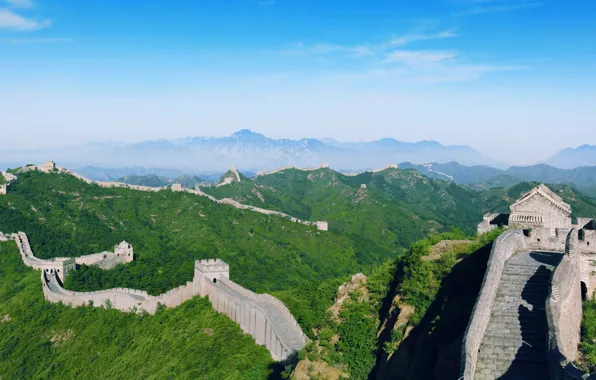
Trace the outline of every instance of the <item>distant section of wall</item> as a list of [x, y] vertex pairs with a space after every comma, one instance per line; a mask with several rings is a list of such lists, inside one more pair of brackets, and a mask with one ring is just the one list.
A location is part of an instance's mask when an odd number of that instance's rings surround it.
[[343, 174], [343, 175], [348, 176], [356, 176], [360, 175], [364, 173], [377, 173], [381, 172], [385, 170], [392, 169], [397, 169], [399, 165], [395, 164], [391, 164], [387, 166], [382, 168], [366, 171], [360, 172]]
[[[269, 210], [257, 207], [245, 205], [230, 198], [218, 199], [203, 192], [198, 188], [194, 190], [184, 188], [179, 184], [175, 184], [171, 186], [172, 191], [179, 192], [186, 192], [205, 197], [216, 203], [230, 205], [237, 208], [249, 210], [268, 215], [281, 216], [293, 222], [316, 227], [321, 231], [328, 231], [328, 226], [327, 222], [323, 221], [312, 222], [299, 219], [278, 211]], [[91, 180], [77, 173], [65, 168], [58, 167], [56, 170], [59, 172], [71, 175], [84, 182], [90, 184], [95, 184], [101, 187], [108, 188], [126, 188], [134, 190], [155, 192], [169, 189], [166, 187], [151, 187], [134, 185], [118, 182], [101, 182]], [[47, 172], [43, 166], [28, 166], [20, 168], [20, 171], [26, 171], [37, 170]], [[234, 167], [232, 170], [235, 177], [240, 181], [240, 175]], [[316, 169], [298, 169], [301, 170], [318, 170]], [[276, 171], [281, 171], [287, 168], [283, 168]], [[320, 167], [327, 167], [326, 164]]]
[[582, 304], [580, 280], [580, 257], [578, 245], [578, 231], [574, 227], [568, 234], [566, 240], [565, 254], [555, 269], [552, 277], [549, 296], [546, 303], [546, 310], [548, 325], [548, 363], [551, 380], [582, 379], [583, 373], [575, 368], [572, 363], [577, 357], [582, 317]]
[[308, 172], [309, 171], [315, 171], [321, 169], [330, 167], [326, 164], [323, 164], [319, 166], [314, 168], [301, 168], [293, 166], [285, 166], [271, 171], [265, 172], [259, 172], [257, 173], [257, 177], [278, 173], [286, 170], [291, 169]]
[[473, 380], [476, 368], [476, 364], [479, 348], [484, 336], [490, 318], [492, 307], [498, 288], [506, 261], [517, 252], [527, 249], [526, 241], [522, 230], [509, 230], [500, 235], [493, 244], [481, 290], [472, 313], [471, 318], [464, 336], [460, 368], [460, 379], [465, 380]]

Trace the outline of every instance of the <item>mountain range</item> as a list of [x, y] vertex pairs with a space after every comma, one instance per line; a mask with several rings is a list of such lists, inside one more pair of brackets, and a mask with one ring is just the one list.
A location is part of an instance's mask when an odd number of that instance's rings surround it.
[[[65, 166], [76, 168], [87, 166], [110, 168], [141, 167], [175, 168], [188, 173], [222, 172], [235, 165], [244, 172], [253, 172], [270, 170], [287, 165], [311, 167], [326, 163], [337, 169], [352, 170], [371, 169], [405, 161], [420, 162], [444, 162], [455, 161], [467, 165], [487, 165], [503, 167], [499, 162], [484, 156], [469, 146], [453, 146], [443, 145], [435, 141], [404, 142], [389, 138], [367, 142], [348, 143], [329, 139], [320, 140], [304, 138], [299, 140], [281, 139], [272, 139], [260, 134], [244, 129], [225, 137], [191, 137], [169, 140], [159, 140], [134, 143], [93, 142], [84, 145], [54, 149], [28, 150], [15, 150], [2, 153], [0, 160], [2, 166], [13, 166], [27, 162], [41, 162], [51, 159]], [[124, 174], [142, 174], [129, 172]]]

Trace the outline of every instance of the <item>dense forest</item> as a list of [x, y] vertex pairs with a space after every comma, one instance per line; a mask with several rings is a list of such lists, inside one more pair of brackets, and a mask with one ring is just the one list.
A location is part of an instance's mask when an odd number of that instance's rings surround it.
[[154, 315], [125, 313], [90, 306], [73, 309], [45, 301], [41, 290], [39, 273], [24, 266], [14, 242], [0, 242], [0, 373], [2, 379], [77, 379], [200, 379], [267, 379], [274, 365], [267, 350], [255, 344], [253, 338], [244, 334], [234, 322], [213, 310], [208, 300], [196, 297], [177, 308], [160, 310]]

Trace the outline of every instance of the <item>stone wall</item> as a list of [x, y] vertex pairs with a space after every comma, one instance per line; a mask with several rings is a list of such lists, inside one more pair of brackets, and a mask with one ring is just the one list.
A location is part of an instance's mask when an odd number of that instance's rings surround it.
[[258, 344], [263, 345], [269, 350], [274, 360], [284, 361], [289, 359], [305, 346], [308, 340], [290, 313], [280, 301], [269, 295], [262, 295], [256, 294], [238, 285], [227, 278], [223, 277], [215, 281], [205, 281], [200, 290], [202, 296], [207, 296], [216, 310], [226, 315], [240, 325], [243, 331], [253, 336]]
[[483, 216], [483, 221], [477, 225], [477, 233], [480, 234], [486, 233], [491, 231], [499, 226], [495, 224], [491, 224], [492, 220], [493, 220], [500, 214], [496, 213], [488, 213]]
[[517, 252], [527, 249], [527, 243], [522, 230], [509, 230], [500, 235], [493, 244], [481, 290], [473, 310], [471, 318], [465, 333], [462, 345], [462, 353], [460, 367], [460, 379], [467, 380], [474, 380], [478, 351], [488, 324], [490, 319], [492, 306], [497, 292], [505, 262], [513, 255]]
[[257, 173], [257, 177], [262, 176], [269, 175], [281, 172], [290, 169], [309, 172], [307, 171], [315, 171], [321, 169], [330, 167], [326, 164], [323, 164], [319, 166], [314, 168], [301, 168], [294, 166], [285, 166], [271, 171], [265, 172], [259, 172]]
[[48, 271], [52, 273], [56, 273], [62, 282], [67, 272], [75, 269], [76, 265], [75, 260], [71, 258], [59, 258], [48, 260], [43, 260], [36, 257], [31, 250], [27, 235], [21, 231], [16, 234], [11, 235], [16, 243], [22, 258], [24, 264], [36, 270]]
[[566, 238], [571, 228], [551, 228], [533, 227], [529, 232], [529, 247], [533, 250], [540, 250], [562, 252], [565, 250], [565, 244]]
[[586, 287], [586, 298], [593, 299], [596, 288], [596, 255], [589, 253], [582, 253], [580, 248], [580, 281], [584, 283]]
[[578, 243], [578, 231], [574, 228], [568, 234], [566, 240], [565, 254], [555, 269], [552, 277], [549, 296], [546, 303], [546, 310], [548, 326], [548, 363], [551, 380], [580, 379], [583, 374], [574, 367], [572, 363], [577, 357], [582, 317], [582, 305], [580, 279], [580, 257]]
[[395, 164], [391, 164], [385, 167], [367, 171], [352, 173], [343, 174], [346, 176], [357, 176], [361, 174], [369, 172], [372, 173], [377, 173], [381, 172], [385, 170], [392, 169], [397, 169], [399, 165]]

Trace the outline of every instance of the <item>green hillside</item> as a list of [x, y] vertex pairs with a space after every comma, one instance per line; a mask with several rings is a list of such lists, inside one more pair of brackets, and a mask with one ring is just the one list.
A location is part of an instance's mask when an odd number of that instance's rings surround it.
[[[325, 168], [309, 172], [291, 169], [240, 183], [204, 190], [219, 198], [229, 197], [244, 203], [284, 212], [306, 220], [327, 220], [331, 230], [354, 237], [369, 254], [366, 261], [379, 263], [400, 253], [411, 243], [429, 233], [444, 231], [456, 226], [469, 233], [475, 232], [475, 226], [482, 217], [481, 205], [475, 204], [475, 192], [448, 182], [430, 179], [413, 170], [390, 169], [377, 173], [368, 172], [355, 176], [347, 176]], [[361, 189], [362, 184], [366, 184], [366, 189]]]
[[180, 183], [185, 188], [194, 188], [196, 184], [200, 184], [206, 181], [199, 176], [183, 175], [173, 179], [167, 177], [151, 174], [149, 175], [135, 175], [125, 176], [118, 179], [117, 182], [121, 182], [133, 185], [153, 187], [164, 187], [172, 185], [174, 183]]
[[322, 233], [315, 228], [293, 223], [283, 218], [265, 215], [224, 205], [215, 204], [204, 197], [167, 190], [155, 193], [116, 188], [108, 189], [86, 184], [68, 175], [29, 172], [21, 174], [7, 196], [0, 198], [0, 231], [25, 231], [29, 236], [34, 252], [41, 258], [84, 255], [109, 249], [122, 240], [130, 242], [135, 247], [135, 261], [105, 272], [95, 267], [84, 267], [67, 278], [65, 286], [77, 290], [94, 290], [115, 287], [127, 287], [145, 290], [152, 294], [158, 294], [183, 284], [192, 279], [195, 259], [220, 258], [230, 264], [232, 280], [252, 290], [278, 295], [290, 308], [307, 332], [320, 316], [325, 304], [331, 303], [332, 296], [319, 291], [317, 287], [322, 281], [339, 279], [370, 267], [370, 254], [356, 238], [332, 232]]
[[244, 334], [235, 323], [223, 315], [216, 313], [206, 299], [195, 298], [174, 309], [165, 309], [152, 316], [134, 314], [94, 307], [72, 308], [47, 302], [43, 297], [39, 273], [24, 266], [14, 242], [1, 242], [0, 250], [0, 377], [7, 380], [38, 379], [197, 379], [266, 379], [273, 363], [266, 349], [255, 344], [253, 338]]
[[147, 175], [132, 175], [120, 177], [115, 181], [120, 182], [132, 185], [154, 187], [159, 187], [168, 186], [171, 182], [167, 177], [159, 176], [152, 174]]

